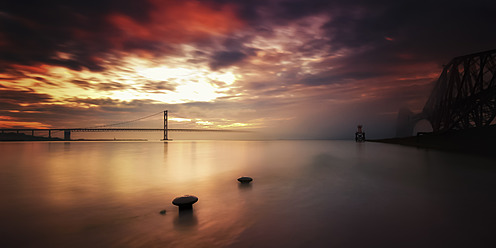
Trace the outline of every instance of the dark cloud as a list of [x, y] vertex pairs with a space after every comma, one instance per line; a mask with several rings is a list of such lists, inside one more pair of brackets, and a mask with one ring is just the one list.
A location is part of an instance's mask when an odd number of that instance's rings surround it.
[[237, 63], [241, 61], [247, 57], [245, 53], [237, 51], [221, 51], [219, 52], [215, 52], [211, 58], [210, 65], [209, 63], [211, 70], [215, 70], [219, 69], [223, 67], [227, 67]]
[[[7, 89], [0, 85], [0, 115], [23, 118], [27, 120], [32, 121], [32, 115], [30, 114], [27, 115], [22, 112], [11, 112], [14, 111], [20, 111], [35, 108], [42, 105], [47, 106], [50, 104], [39, 104], [42, 103], [52, 103], [52, 98], [50, 95], [37, 93], [31, 90], [19, 90]], [[44, 119], [46, 118], [42, 118], [40, 120]]]
[[293, 20], [302, 18], [311, 15], [315, 15], [327, 11], [334, 5], [336, 1], [319, 0], [303, 1], [304, 0], [298, 1], [293, 1], [281, 1], [275, 10], [277, 17], [282, 19], [289, 20]]
[[253, 37], [249, 36], [244, 36], [246, 37], [233, 38], [235, 37], [230, 37], [224, 40], [222, 44], [224, 48], [228, 51], [241, 51], [246, 49], [246, 47], [244, 44], [252, 40]]
[[306, 75], [300, 82], [311, 85], [327, 84], [346, 79], [353, 79], [374, 78], [393, 73], [399, 73], [410, 74], [407, 70], [400, 71], [408, 64], [416, 65], [420, 63], [434, 63], [440, 65], [447, 62], [455, 56], [487, 50], [494, 49], [496, 45], [496, 33], [492, 32], [492, 26], [496, 21], [495, 11], [496, 7], [491, 1], [479, 0], [467, 2], [439, 1], [430, 2], [416, 1], [334, 1], [316, 0], [306, 1], [292, 0], [278, 2], [273, 14], [265, 22], [273, 25], [284, 25], [303, 18], [319, 15], [327, 15], [330, 19], [320, 28], [326, 35], [322, 38], [315, 38], [296, 48], [300, 55], [307, 56], [318, 53], [333, 56], [337, 54], [345, 54], [338, 59], [327, 60], [327, 66], [332, 65], [335, 70], [314, 75]]
[[245, 90], [246, 94], [250, 94], [250, 92], [257, 92], [256, 95], [257, 97], [261, 97], [260, 99], [257, 99], [257, 101], [263, 101], [261, 98], [267, 98], [276, 97], [284, 95], [290, 94], [288, 88], [284, 82], [279, 83], [261, 82], [252, 82], [245, 85], [244, 84], [243, 90]]
[[214, 5], [218, 5], [217, 7], [227, 4], [234, 4], [237, 6], [236, 10], [239, 17], [240, 17], [247, 22], [252, 25], [256, 25], [260, 19], [260, 8], [265, 7], [263, 6], [271, 5], [271, 1], [263, 0], [234, 0], [236, 1], [230, 0], [207, 0], [207, 2], [214, 3]]
[[77, 86], [84, 89], [89, 89], [93, 87], [93, 84], [89, 82], [81, 80], [71, 80], [71, 84], [72, 83]]
[[[45, 2], [35, 1], [16, 1], [8, 0], [2, 7], [0, 14], [0, 64], [3, 70], [15, 64], [20, 65], [37, 66], [45, 64], [65, 67], [72, 70], [79, 71], [86, 69], [96, 72], [104, 71], [110, 58], [122, 56], [123, 52], [128, 53], [139, 53], [144, 52], [147, 56], [152, 55], [157, 57], [176, 52], [175, 44], [185, 41], [203, 38], [200, 34], [201, 28], [192, 30], [187, 21], [173, 19], [182, 11], [186, 18], [195, 17], [195, 13], [188, 14], [188, 7], [194, 6], [177, 0], [161, 1], [109, 0], [93, 1], [61, 1], [57, 0]], [[168, 6], [174, 9], [159, 16], [153, 16], [152, 12], [158, 8], [166, 10]], [[210, 10], [207, 6], [198, 10]], [[212, 15], [219, 15], [212, 9]], [[164, 23], [152, 23], [158, 21]], [[177, 25], [171, 25], [177, 21]]]
[[[110, 28], [106, 23], [105, 19], [112, 6], [112, 1], [95, 1], [82, 4], [78, 1], [53, 1], [49, 2], [31, 1], [8, 1], [2, 8], [0, 31], [3, 35], [2, 40], [4, 44], [0, 48], [1, 61], [4, 66], [12, 64], [32, 65], [45, 64], [64, 66], [74, 70], [85, 68], [95, 71], [103, 70], [102, 65], [93, 58], [103, 56], [103, 53], [112, 46], [105, 37], [110, 34], [106, 31]], [[72, 58], [58, 58], [58, 52], [69, 54]], [[123, 3], [112, 7], [117, 9], [127, 4]], [[139, 8], [133, 13], [138, 13]]]
[[[314, 85], [312, 86], [321, 85], [325, 85], [337, 83], [341, 83], [344, 78], [340, 78], [339, 76], [334, 73], [330, 72], [327, 72], [323, 73], [315, 74], [311, 75], [307, 75], [302, 79], [298, 82], [305, 85]], [[358, 75], [354, 75], [352, 76], [356, 76]]]
[[109, 83], [99, 83], [96, 88], [99, 90], [104, 91], [116, 91], [128, 89], [131, 87], [128, 85], [117, 82], [111, 82]]
[[166, 81], [157, 82], [155, 81], [148, 81], [142, 88], [141, 86], [141, 90], [153, 93], [163, 93], [162, 91], [166, 90], [167, 91], [174, 91], [176, 86], [175, 84], [170, 83]]
[[115, 99], [107, 98], [97, 98], [99, 99], [91, 98], [83, 98], [76, 97], [72, 98], [66, 99], [66, 101], [71, 102], [93, 105], [98, 106], [116, 106], [121, 105], [124, 101], [119, 100]]
[[[333, 50], [346, 49], [356, 50], [365, 47], [376, 51], [369, 54], [374, 57], [362, 57], [362, 59], [381, 61], [381, 57], [375, 57], [379, 54], [391, 57], [397, 54], [411, 54], [419, 60], [433, 60], [440, 63], [458, 55], [486, 50], [493, 48], [496, 40], [496, 33], [490, 32], [492, 24], [496, 22], [496, 16], [492, 14], [496, 9], [496, 5], [484, 0], [465, 2], [441, 1], [428, 2], [408, 1], [394, 1], [379, 3], [362, 4], [341, 13], [334, 13], [329, 22], [323, 27], [331, 39], [330, 44]], [[391, 42], [385, 42], [386, 37], [392, 38]], [[391, 61], [392, 65], [397, 61]]]
[[[350, 56], [342, 59], [335, 60], [329, 63], [336, 66], [331, 69], [312, 74], [306, 74], [302, 77], [296, 83], [312, 86], [322, 85], [337, 84], [351, 82], [355, 80], [372, 79], [387, 76], [393, 76], [392, 72], [397, 73], [404, 73], [403, 76], [411, 74], [406, 68], [403, 72], [398, 68], [398, 64], [389, 64], [383, 61], [373, 63], [373, 61], [362, 61], [358, 58], [354, 56]], [[327, 66], [324, 62], [322, 66]], [[319, 65], [315, 65], [317, 68]]]
[[102, 91], [116, 91], [123, 90], [131, 88], [131, 86], [117, 82], [106, 82], [94, 83], [82, 80], [72, 80], [71, 83], [83, 89], [94, 89]]
[[326, 39], [314, 39], [298, 47], [297, 51], [303, 56], [311, 56], [315, 54], [321, 54], [323, 51], [326, 52], [328, 46], [328, 42], [330, 42]]
[[258, 49], [251, 47], [248, 44], [256, 37], [253, 35], [241, 35], [243, 36], [229, 37], [221, 41], [222, 51], [216, 51], [215, 47], [218, 45], [215, 43], [202, 44], [202, 46], [211, 47], [210, 49], [214, 50], [214, 51], [209, 58], [209, 65], [212, 70], [215, 70], [237, 64], [237, 63], [241, 62], [250, 56], [255, 56]]
[[43, 83], [47, 85], [54, 86], [58, 86], [58, 84], [52, 82], [43, 77], [34, 77], [32, 78]]
[[4, 89], [0, 90], [0, 102], [5, 103], [15, 104], [26, 103], [30, 104], [33, 103], [44, 103], [49, 102], [53, 99], [50, 95], [46, 94], [37, 93], [31, 90], [12, 90], [14, 89], [7, 90]]
[[[235, 4], [238, 15], [251, 26], [254, 35], [266, 35], [270, 33], [274, 25], [282, 25], [305, 17], [323, 14], [330, 16], [330, 20], [322, 27], [326, 32], [328, 40], [315, 39], [297, 49], [303, 54], [322, 47], [326, 40], [330, 45], [330, 52], [346, 49], [356, 50], [365, 47], [376, 49], [384, 53], [409, 53], [418, 58], [439, 60], [448, 59], [454, 56], [493, 48], [496, 36], [492, 31], [492, 23], [496, 23], [495, 8], [491, 1], [478, 0], [467, 3], [448, 1], [423, 2], [413, 1], [332, 1], [320, 0], [262, 1], [238, 1], [213, 0], [208, 1], [215, 9], [228, 4]], [[48, 2], [32, 1], [7, 1], [2, 7], [0, 30], [2, 42], [0, 48], [0, 61], [4, 67], [13, 64], [31, 65], [46, 64], [62, 66], [78, 71], [86, 68], [93, 71], [102, 71], [106, 66], [100, 58], [104, 58], [118, 49], [126, 51], [147, 51], [155, 56], [176, 51], [175, 46], [166, 40], [155, 40], [132, 37], [122, 40], [123, 31], [109, 21], [109, 15], [116, 14], [128, 17], [137, 24], [145, 24], [151, 21], [150, 11], [157, 7], [148, 1], [116, 0], [96, 1], [52, 1]], [[244, 59], [247, 55], [243, 45], [250, 40], [230, 37], [223, 43], [225, 51], [216, 52], [211, 56], [210, 67], [215, 69], [231, 65]], [[385, 36], [394, 40], [385, 46]], [[68, 57], [59, 57], [60, 52], [65, 53]], [[173, 0], [167, 4], [175, 4]], [[273, 11], [261, 11], [269, 9]]]

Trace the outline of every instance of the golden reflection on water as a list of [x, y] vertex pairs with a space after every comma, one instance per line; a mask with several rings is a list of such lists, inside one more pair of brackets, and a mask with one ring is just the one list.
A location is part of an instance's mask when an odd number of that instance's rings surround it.
[[[138, 143], [129, 143], [67, 142], [65, 143], [33, 143], [27, 146], [20, 145], [20, 162], [17, 166], [23, 179], [15, 182], [26, 188], [21, 193], [27, 195], [36, 206], [25, 208], [25, 212], [35, 211], [58, 212], [58, 216], [49, 215], [52, 219], [38, 216], [34, 222], [58, 232], [74, 235], [80, 232], [89, 233], [94, 237], [99, 237], [98, 232], [110, 232], [100, 243], [128, 246], [155, 246], [159, 244], [180, 245], [187, 239], [193, 244], [208, 244], [224, 246], [230, 243], [250, 222], [244, 215], [243, 198], [236, 180], [250, 161], [242, 154], [244, 149], [230, 149], [231, 144], [210, 142]], [[194, 207], [194, 211], [181, 213], [171, 203], [173, 197], [190, 194], [198, 196], [200, 200]], [[162, 209], [168, 211], [163, 217], [157, 213]], [[80, 241], [86, 245], [91, 239]]]
[[[25, 142], [1, 143], [0, 191], [4, 200], [0, 206], [0, 236], [7, 246], [37, 247], [235, 247], [268, 245], [291, 247], [299, 247], [310, 244], [327, 246], [353, 244], [352, 233], [357, 233], [365, 240], [383, 237], [376, 230], [383, 230], [410, 238], [410, 233], [394, 225], [405, 222], [413, 235], [416, 227], [440, 226], [435, 220], [447, 215], [439, 206], [439, 202], [451, 206], [458, 202], [449, 197], [451, 190], [460, 187], [456, 184], [457, 172], [464, 176], [464, 193], [478, 187], [475, 183], [488, 182], [495, 170], [468, 171], [456, 167], [453, 171], [443, 164], [475, 162], [462, 156], [453, 159], [443, 154], [380, 144], [320, 141], [250, 141], [174, 141], [170, 142]], [[174, 198], [186, 194], [196, 195], [199, 199], [192, 211], [180, 212], [171, 202]], [[252, 184], [242, 185], [235, 180], [241, 176], [254, 177]], [[477, 158], [477, 164], [488, 164], [492, 161]], [[484, 196], [486, 188], [478, 189], [478, 194]], [[165, 216], [158, 213], [162, 210], [166, 210]], [[476, 206], [493, 206], [487, 203]], [[485, 198], [477, 199], [482, 204]]]

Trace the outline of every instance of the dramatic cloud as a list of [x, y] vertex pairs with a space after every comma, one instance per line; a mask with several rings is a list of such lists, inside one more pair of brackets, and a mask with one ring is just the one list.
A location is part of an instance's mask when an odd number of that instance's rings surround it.
[[0, 102], [7, 104], [15, 105], [16, 104], [26, 104], [39, 103], [48, 102], [52, 99], [49, 95], [45, 94], [40, 94], [35, 92], [31, 90], [13, 90], [1, 89], [0, 92]]
[[496, 48], [496, 34], [493, 26], [496, 21], [496, 6], [490, 1], [478, 0], [467, 2], [440, 1], [430, 2], [415, 1], [309, 0], [248, 0], [242, 1], [214, 0], [167, 0], [31, 1], [7, 0], [0, 8], [0, 127], [38, 126], [43, 127], [78, 127], [136, 118], [167, 109], [171, 110], [171, 120], [174, 127], [252, 128], [281, 137], [306, 138], [348, 138], [360, 122], [373, 137], [392, 136], [397, 111], [401, 106], [420, 112], [442, 68], [452, 57]]
[[210, 64], [210, 66], [213, 70], [217, 70], [218, 68], [225, 67], [229, 66], [244, 59], [246, 56], [244, 53], [236, 51], [223, 51], [221, 52], [217, 52], [212, 56], [212, 60]]

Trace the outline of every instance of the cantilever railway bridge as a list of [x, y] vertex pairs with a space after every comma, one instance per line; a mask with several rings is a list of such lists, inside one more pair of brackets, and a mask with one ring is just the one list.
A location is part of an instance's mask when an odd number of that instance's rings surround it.
[[[24, 132], [31, 132], [31, 135], [35, 136], [35, 132], [48, 132], [48, 137], [51, 138], [53, 132], [64, 132], [64, 140], [71, 140], [71, 133], [74, 132], [163, 132], [163, 140], [169, 140], [168, 132], [173, 132], [248, 132], [240, 130], [216, 129], [172, 129], [168, 128], [168, 112], [166, 109], [165, 111], [157, 113], [147, 116], [139, 118], [134, 120], [111, 124], [93, 127], [85, 128], [61, 128], [39, 129], [19, 128], [21, 129], [0, 129], [0, 133], [9, 133], [13, 132], [17, 133]], [[113, 126], [130, 123], [145, 119], [163, 113], [164, 118], [163, 121], [163, 128], [113, 128], [110, 126]]]
[[416, 123], [421, 120], [427, 120], [431, 125], [434, 132], [445, 132], [451, 130], [459, 130], [477, 127], [485, 127], [494, 124], [496, 113], [496, 49], [488, 51], [461, 56], [453, 58], [444, 68], [430, 96], [421, 113], [415, 114], [407, 109], [401, 109], [398, 116], [397, 131], [397, 136], [411, 136]]

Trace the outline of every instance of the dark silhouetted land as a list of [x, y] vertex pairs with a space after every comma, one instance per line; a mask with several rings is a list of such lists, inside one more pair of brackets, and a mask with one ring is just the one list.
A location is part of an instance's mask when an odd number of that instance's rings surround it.
[[[0, 141], [65, 141], [64, 139], [58, 138], [51, 138], [39, 136], [35, 136], [29, 135], [22, 133], [14, 133], [10, 132], [12, 133], [0, 133]], [[115, 139], [80, 139], [70, 140], [73, 141], [147, 141], [147, 139], [117, 139], [113, 138]]]
[[442, 133], [427, 133], [417, 136], [401, 138], [397, 138], [374, 140], [369, 140], [369, 141], [404, 145], [409, 146], [413, 146], [421, 148], [442, 150], [447, 151], [465, 153], [495, 157], [496, 157], [496, 151], [493, 149], [496, 141], [496, 125], [492, 125], [487, 127], [467, 129], [465, 130], [455, 130]]
[[60, 141], [64, 139], [58, 138], [52, 138], [37, 136], [28, 135], [23, 133], [0, 133], [0, 141]]

